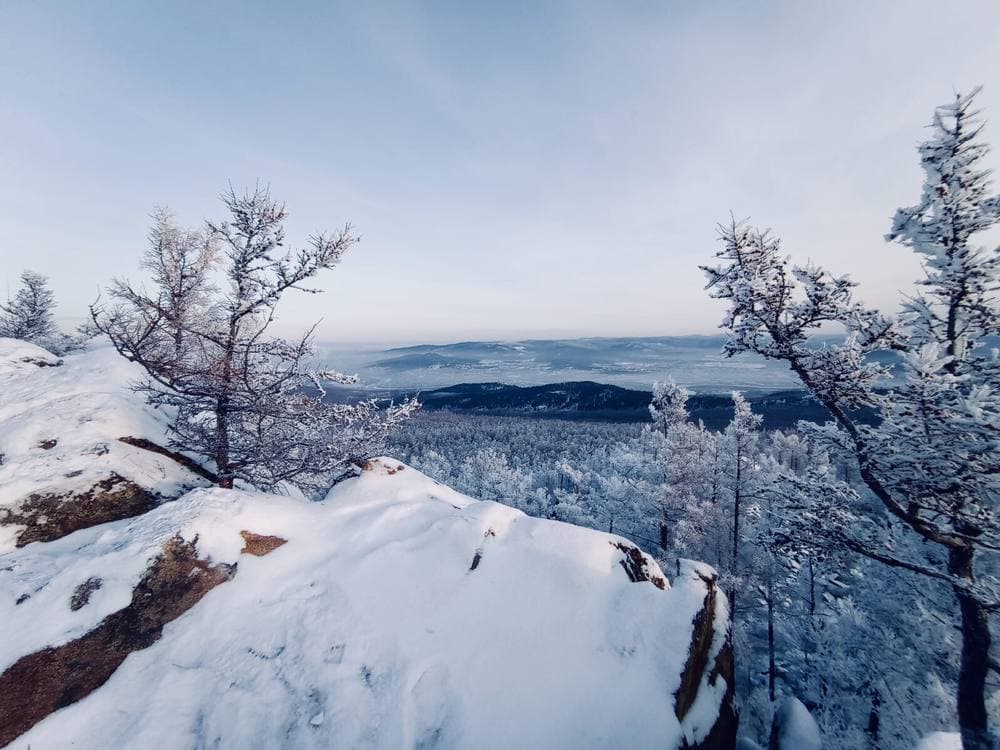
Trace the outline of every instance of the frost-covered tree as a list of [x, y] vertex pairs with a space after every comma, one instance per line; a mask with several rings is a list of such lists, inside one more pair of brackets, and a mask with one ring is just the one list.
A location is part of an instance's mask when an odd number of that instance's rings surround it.
[[671, 378], [664, 382], [655, 382], [652, 389], [652, 396], [649, 410], [654, 429], [666, 435], [671, 427], [686, 423], [689, 418], [687, 403], [689, 392], [675, 383]]
[[483, 448], [466, 458], [460, 467], [457, 476], [457, 482], [463, 490], [480, 499], [506, 503], [517, 507], [526, 501], [529, 494], [530, 477], [519, 469], [511, 467], [506, 454], [493, 448]]
[[53, 313], [56, 303], [45, 276], [26, 269], [21, 275], [21, 285], [13, 298], [8, 300], [7, 304], [0, 303], [0, 337], [16, 338], [36, 344], [58, 355], [66, 354], [80, 347], [82, 342], [61, 332], [54, 322]]
[[21, 285], [14, 297], [5, 304], [0, 303], [0, 336], [19, 339], [35, 343], [49, 339], [57, 332], [52, 313], [55, 306], [54, 296], [48, 287], [47, 278], [29, 269], [21, 273]]
[[215, 232], [186, 229], [178, 225], [169, 209], [157, 208], [152, 215], [153, 223], [148, 236], [148, 243], [142, 257], [141, 266], [151, 277], [154, 292], [150, 294], [143, 288], [136, 288], [126, 280], [115, 279], [109, 291], [112, 298], [125, 302], [146, 319], [157, 323], [150, 333], [163, 340], [157, 344], [162, 345], [168, 354], [173, 346], [173, 357], [182, 358], [186, 332], [211, 314], [210, 308], [213, 302], [211, 276], [219, 257], [218, 238]]
[[21, 285], [13, 298], [5, 304], [0, 303], [0, 336], [18, 339], [40, 344], [52, 338], [58, 331], [53, 320], [53, 312], [55, 301], [46, 277], [30, 270], [25, 270], [21, 275]]
[[652, 399], [649, 408], [653, 423], [650, 437], [661, 444], [663, 475], [659, 502], [658, 529], [659, 548], [667, 558], [685, 556], [721, 564], [718, 535], [714, 533], [719, 523], [719, 489], [715, 467], [718, 456], [717, 438], [700, 425], [690, 423], [687, 407], [688, 391], [669, 380], [654, 384]]
[[741, 576], [744, 568], [741, 552], [744, 531], [741, 526], [746, 509], [745, 503], [752, 498], [754, 489], [758, 482], [757, 452], [759, 435], [762, 417], [753, 413], [749, 404], [739, 392], [733, 392], [734, 416], [720, 438], [721, 456], [717, 466], [725, 480], [729, 494], [731, 526], [731, 541], [730, 574], [733, 580], [729, 594], [730, 604], [735, 618]]
[[[896, 569], [905, 570], [951, 587], [962, 635], [956, 706], [965, 750], [992, 747], [984, 698], [991, 646], [988, 613], [999, 605], [996, 581], [980, 564], [980, 557], [1000, 551], [1000, 530], [994, 513], [1000, 488], [1000, 358], [986, 344], [998, 331], [997, 299], [1000, 288], [998, 248], [976, 245], [974, 236], [1000, 222], [1000, 199], [989, 193], [989, 172], [981, 164], [987, 150], [973, 104], [974, 91], [935, 111], [932, 138], [919, 148], [926, 177], [921, 204], [897, 213], [889, 236], [921, 254], [925, 271], [920, 293], [908, 303], [898, 323], [855, 301], [848, 277], [835, 277], [814, 266], [791, 266], [774, 236], [736, 221], [721, 228], [720, 266], [705, 267], [710, 293], [731, 303], [722, 326], [730, 331], [726, 354], [748, 351], [786, 361], [808, 389], [833, 415], [835, 423], [812, 434], [852, 457], [867, 497], [836, 486], [825, 473], [812, 475], [814, 504], [804, 511], [810, 527], [848, 549]], [[897, 381], [887, 393], [877, 388], [891, 373], [868, 355], [888, 347], [903, 353]], [[842, 325], [848, 333], [842, 345], [821, 345], [809, 339], [820, 327], [830, 323]], [[874, 426], [858, 422], [856, 408], [873, 408], [881, 420]]]
[[[209, 222], [204, 233], [177, 229], [164, 211], [154, 215], [154, 225], [143, 263], [154, 279], [152, 293], [117, 280], [108, 291], [114, 303], [90, 308], [95, 325], [110, 338], [119, 353], [142, 366], [149, 378], [137, 386], [153, 406], [169, 409], [172, 415], [172, 446], [212, 461], [221, 487], [232, 487], [236, 479], [269, 489], [289, 481], [308, 491], [321, 491], [376, 450], [388, 431], [416, 409], [415, 401], [381, 409], [374, 399], [351, 405], [325, 401], [324, 382], [353, 383], [353, 378], [310, 368], [312, 329], [293, 342], [269, 335], [280, 298], [289, 290], [318, 291], [302, 285], [322, 271], [334, 267], [355, 241], [348, 227], [331, 235], [313, 234], [305, 247], [293, 253], [283, 250], [285, 207], [271, 199], [269, 192], [261, 188], [239, 195], [231, 189], [222, 198], [231, 217], [225, 222]], [[220, 289], [209, 284], [212, 270], [221, 273]]]

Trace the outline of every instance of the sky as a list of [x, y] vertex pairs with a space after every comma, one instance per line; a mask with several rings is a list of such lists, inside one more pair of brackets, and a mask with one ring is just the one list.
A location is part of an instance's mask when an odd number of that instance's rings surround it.
[[362, 239], [339, 266], [316, 279], [324, 295], [289, 295], [280, 306], [279, 330], [292, 332], [321, 319], [319, 339], [334, 342], [441, 342], [470, 339], [710, 333], [721, 321], [722, 303], [708, 299], [700, 270], [718, 248], [716, 225], [734, 215], [774, 229], [793, 259], [814, 261], [858, 280], [862, 299], [891, 313], [920, 270], [909, 250], [882, 240], [896, 208], [918, 202], [922, 177], [915, 149], [936, 105], [981, 83], [987, 140], [1000, 145], [1000, 2], [939, 2], [442, 2], [59, 2], [0, 0], [0, 294], [13, 291], [23, 267], [49, 275], [63, 322], [77, 321], [111, 276], [142, 278], [138, 266], [153, 207], [167, 205], [189, 226], [224, 215], [218, 196], [227, 187], [266, 183], [287, 206], [290, 249], [313, 232], [352, 224]]

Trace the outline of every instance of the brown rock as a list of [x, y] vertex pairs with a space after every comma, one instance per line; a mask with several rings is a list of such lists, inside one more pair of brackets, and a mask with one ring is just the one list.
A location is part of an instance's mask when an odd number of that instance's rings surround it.
[[263, 556], [286, 543], [288, 541], [280, 537], [260, 535], [243, 529], [240, 534], [244, 541], [244, 546], [240, 553], [250, 554], [256, 556]]
[[692, 629], [692, 640], [686, 664], [681, 676], [681, 683], [675, 695], [675, 715], [682, 722], [697, 698], [703, 677], [707, 670], [709, 684], [714, 686], [719, 678], [726, 680], [726, 688], [716, 721], [709, 733], [700, 743], [683, 745], [684, 750], [731, 750], [735, 747], [738, 718], [735, 709], [735, 672], [731, 636], [727, 634], [725, 641], [710, 668], [709, 655], [714, 644], [717, 596], [718, 588], [715, 577], [709, 578], [700, 576], [707, 589], [704, 604], [694, 618]]
[[105, 618], [92, 630], [83, 636], [60, 646], [47, 648], [22, 657], [0, 676], [0, 747], [8, 744], [53, 712], [80, 700], [105, 683], [130, 653], [147, 648], [160, 638], [164, 626], [191, 608], [210, 590], [234, 576], [235, 566], [210, 564], [197, 558], [194, 546], [176, 536], [165, 544], [160, 555], [154, 560], [135, 589], [129, 605]]
[[616, 548], [625, 553], [620, 563], [631, 582], [650, 582], [659, 589], [665, 590], [666, 586], [665, 580], [661, 577], [650, 573], [646, 556], [637, 547], [620, 542], [609, 542]]
[[88, 604], [92, 593], [100, 589], [103, 584], [103, 580], [98, 577], [90, 577], [75, 589], [70, 601], [70, 610], [77, 611]]
[[22, 547], [34, 541], [52, 541], [81, 529], [142, 514], [157, 506], [160, 499], [156, 494], [112, 471], [107, 477], [84, 491], [74, 491], [58, 493], [36, 493], [29, 496], [15, 509], [0, 508], [0, 525], [26, 525], [16, 538], [16, 547]]

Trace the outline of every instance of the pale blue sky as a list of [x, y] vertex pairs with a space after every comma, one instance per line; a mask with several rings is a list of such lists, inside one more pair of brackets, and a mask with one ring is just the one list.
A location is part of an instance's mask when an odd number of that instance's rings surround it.
[[881, 241], [895, 207], [917, 200], [921, 177], [914, 148], [936, 103], [981, 82], [990, 139], [1000, 147], [1000, 2], [984, 2], [590, 3], [23, 2], [0, 0], [0, 294], [25, 266], [50, 275], [63, 317], [79, 316], [111, 274], [135, 275], [151, 209], [168, 204], [189, 224], [221, 213], [216, 197], [230, 179], [237, 186], [265, 180], [290, 207], [289, 238], [295, 243], [311, 231], [352, 222], [364, 239], [339, 268], [318, 279], [326, 295], [287, 299], [280, 320], [289, 329], [323, 317], [322, 339], [351, 341], [411, 341], [533, 336], [681, 334], [714, 330], [721, 308], [706, 298], [697, 264], [708, 261], [716, 246], [714, 224], [734, 212], [775, 228], [789, 252], [855, 275], [867, 300], [887, 307], [916, 274], [906, 250]]

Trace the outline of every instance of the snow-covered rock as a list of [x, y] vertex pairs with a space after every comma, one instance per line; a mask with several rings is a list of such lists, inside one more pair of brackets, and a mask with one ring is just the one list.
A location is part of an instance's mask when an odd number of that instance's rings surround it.
[[787, 696], [781, 702], [774, 716], [772, 731], [772, 746], [780, 750], [821, 750], [822, 744], [819, 728], [816, 722], [804, 704], [793, 696]]
[[[621, 538], [560, 523], [530, 518], [506, 506], [471, 500], [402, 465], [382, 459], [356, 479], [344, 482], [321, 503], [227, 490], [195, 490], [140, 517], [88, 529], [5, 555], [0, 583], [0, 668], [7, 670], [25, 655], [66, 646], [127, 605], [153, 559], [176, 537], [191, 543], [201, 561], [234, 571], [164, 629], [158, 641], [129, 655], [102, 687], [39, 722], [11, 746], [57, 747], [74, 737], [76, 747], [602, 747], [679, 747], [686, 728], [692, 741], [703, 739], [717, 721], [725, 687], [722, 676], [696, 675], [699, 688], [683, 724], [675, 714], [675, 698], [691, 656], [692, 629], [709, 595], [704, 568], [690, 565], [672, 587], [661, 589], [649, 581], [632, 582], [624, 569]], [[287, 541], [261, 557], [240, 554], [247, 541], [241, 531]], [[723, 594], [716, 593], [709, 629], [724, 636], [727, 623]], [[69, 606], [77, 587], [96, 579], [102, 583], [76, 611]], [[706, 658], [714, 663], [724, 639], [711, 642]], [[646, 560], [651, 575], [662, 576], [654, 561]], [[0, 707], [7, 686], [0, 676]]]
[[962, 746], [960, 733], [955, 732], [934, 732], [921, 740], [914, 750], [961, 750]]
[[[50, 354], [0, 341], [0, 444], [8, 456], [0, 469], [1, 509], [15, 509], [26, 495], [60, 491], [73, 495], [112, 472], [168, 498], [132, 517], [86, 525], [0, 554], [0, 743], [13, 748], [203, 747], [234, 748], [589, 748], [733, 748], [735, 740], [727, 603], [709, 567], [685, 561], [671, 586], [655, 562], [621, 537], [528, 516], [503, 505], [470, 499], [391, 459], [372, 460], [359, 477], [340, 483], [323, 502], [214, 488], [183, 489], [198, 479], [169, 457], [118, 442], [126, 434], [163, 444], [163, 427], [124, 386], [136, 373], [106, 350], [76, 355], [58, 367]], [[76, 506], [54, 505], [56, 516]]]
[[137, 515], [206, 481], [171, 459], [119, 439], [126, 438], [166, 445], [164, 425], [128, 388], [129, 382], [140, 377], [139, 371], [108, 347], [59, 359], [35, 345], [11, 339], [0, 339], [0, 553], [33, 541], [53, 539], [87, 525]]

